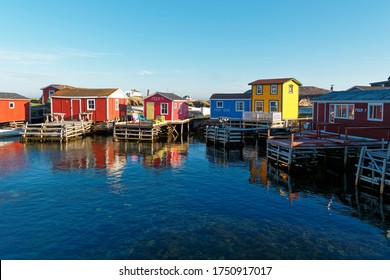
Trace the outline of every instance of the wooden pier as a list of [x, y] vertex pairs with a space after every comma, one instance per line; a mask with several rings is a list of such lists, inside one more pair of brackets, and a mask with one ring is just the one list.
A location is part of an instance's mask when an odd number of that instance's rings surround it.
[[384, 191], [384, 187], [390, 185], [390, 144], [387, 148], [377, 149], [370, 149], [366, 146], [362, 147], [360, 154], [356, 172], [355, 183], [356, 187], [361, 180], [362, 181], [375, 185], [379, 186], [380, 191], [381, 195]]
[[73, 139], [79, 138], [85, 136], [91, 132], [92, 121], [88, 121], [70, 122], [62, 121], [60, 122], [55, 122], [35, 124], [31, 124], [25, 123], [24, 130], [21, 134], [21, 142], [37, 141], [38, 142], [56, 141], [63, 142]]
[[[187, 124], [187, 133], [189, 129], [189, 119], [185, 120], [156, 122], [152, 121], [126, 122], [121, 122], [115, 123], [113, 133], [114, 141], [149, 141], [153, 142], [164, 136], [175, 141], [176, 141], [178, 137], [184, 135], [184, 125]], [[180, 127], [180, 130], [177, 129]]]
[[287, 138], [271, 137], [267, 140], [267, 158], [271, 161], [280, 166], [287, 167], [288, 171], [297, 166], [309, 166], [317, 163], [320, 158], [326, 159], [327, 155], [331, 153], [335, 156], [339, 157], [343, 162], [345, 167], [347, 166], [347, 162], [349, 157], [357, 158], [361, 148], [365, 146], [373, 148], [381, 148], [387, 145], [387, 141], [363, 138], [351, 137], [352, 136], [346, 138], [345, 135], [322, 132], [320, 137], [318, 133], [311, 131], [304, 132], [293, 134]]

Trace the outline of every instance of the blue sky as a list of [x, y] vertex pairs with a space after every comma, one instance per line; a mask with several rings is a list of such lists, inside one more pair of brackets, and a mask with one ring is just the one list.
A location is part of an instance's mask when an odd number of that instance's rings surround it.
[[371, 82], [385, 80], [390, 76], [390, 16], [390, 0], [336, 0], [319, 1], [299, 0], [216, 1], [210, 0], [187, 1], [169, 0], [162, 1], [120, 0], [99, 1], [69, 0], [46, 1], [0, 0], [0, 91], [16, 92], [29, 97], [40, 97], [40, 88], [53, 83], [67, 84], [80, 87], [101, 88], [118, 87], [125, 91], [134, 88], [145, 94], [147, 90], [173, 92], [181, 96], [190, 95], [199, 99], [208, 99], [214, 92], [242, 92], [249, 88], [248, 83], [261, 78], [277, 78], [294, 77], [304, 85], [328, 88], [334, 83], [336, 90], [343, 90], [355, 85], [367, 85]]

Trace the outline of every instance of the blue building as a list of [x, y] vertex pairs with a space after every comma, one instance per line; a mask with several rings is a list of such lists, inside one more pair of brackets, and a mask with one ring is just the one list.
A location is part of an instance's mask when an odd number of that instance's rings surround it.
[[252, 95], [250, 90], [244, 93], [214, 93], [210, 98], [210, 118], [213, 119], [225, 118], [234, 119], [242, 119], [243, 116], [243, 112], [251, 111], [251, 99]]

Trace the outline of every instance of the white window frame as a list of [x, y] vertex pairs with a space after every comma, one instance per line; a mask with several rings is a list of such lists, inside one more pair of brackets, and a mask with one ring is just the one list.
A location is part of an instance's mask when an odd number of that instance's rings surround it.
[[[236, 111], [244, 111], [244, 101], [236, 101], [235, 105]], [[240, 106], [241, 105], [243, 106]]]
[[216, 108], [223, 108], [223, 101], [216, 101]]
[[294, 90], [294, 87], [291, 83], [289, 86], [289, 93], [291, 93], [292, 94]]
[[[160, 106], [160, 115], [168, 115], [168, 103], [161, 103]], [[164, 112], [165, 111], [167, 112]]]
[[115, 99], [115, 111], [118, 111], [119, 109], [119, 99]]
[[9, 109], [14, 109], [15, 107], [15, 102], [9, 102]]
[[[339, 119], [354, 120], [354, 114], [355, 104], [334, 104], [334, 119], [338, 118]], [[339, 107], [342, 107], [340, 106], [345, 106], [345, 116], [341, 115], [339, 115]], [[349, 116], [352, 114], [352, 117]]]
[[[87, 110], [90, 110], [95, 111], [96, 109], [96, 100], [94, 99], [87, 99]], [[92, 102], [92, 104], [89, 103]], [[94, 104], [93, 105], [93, 106], [90, 105]]]
[[[254, 106], [255, 112], [264, 112], [264, 101], [262, 100], [255, 100], [255, 102]], [[257, 110], [257, 104], [260, 103], [261, 105], [262, 110], [260, 111]]]
[[278, 85], [273, 84], [272, 86], [271, 84], [270, 93], [270, 94], [274, 95], [278, 94]]
[[256, 94], [259, 95], [263, 94], [263, 86], [261, 85], [257, 85], [256, 88]]
[[[269, 111], [270, 113], [274, 112], [278, 112], [279, 108], [279, 101], [277, 100], [270, 100], [269, 103]], [[271, 110], [273, 108], [271, 107], [275, 107], [275, 106], [272, 106], [271, 103], [274, 102], [276, 103], [276, 108], [276, 110], [275, 111]]]
[[[382, 103], [368, 103], [368, 110], [367, 119], [371, 121], [383, 121], [384, 109], [384, 104]], [[381, 107], [381, 118], [371, 118], [371, 113], [372, 107]]]

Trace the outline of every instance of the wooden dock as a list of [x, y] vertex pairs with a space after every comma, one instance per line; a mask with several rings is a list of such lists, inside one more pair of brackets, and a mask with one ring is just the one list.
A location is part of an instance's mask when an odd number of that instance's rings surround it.
[[31, 141], [42, 142], [54, 141], [65, 142], [69, 140], [78, 138], [83, 137], [91, 132], [92, 121], [88, 121], [70, 122], [65, 121], [61, 122], [55, 122], [35, 124], [30, 124], [26, 123], [24, 130], [21, 134], [21, 142], [27, 142]]
[[355, 183], [356, 187], [360, 181], [362, 181], [378, 186], [379, 186], [381, 195], [384, 191], [384, 187], [390, 185], [390, 145], [388, 145], [387, 148], [375, 149], [371, 149], [366, 146], [362, 147], [360, 154], [356, 172]]
[[[113, 133], [114, 141], [149, 141], [153, 142], [164, 136], [171, 140], [176, 141], [178, 137], [184, 135], [184, 125], [187, 125], [187, 133], [189, 129], [189, 119], [184, 120], [156, 122], [152, 121], [126, 122], [119, 122], [115, 123]], [[180, 127], [180, 130], [177, 128]]]
[[363, 138], [351, 137], [345, 138], [345, 136], [340, 134], [328, 133], [322, 132], [321, 136], [312, 131], [308, 131], [294, 134], [288, 137], [270, 137], [267, 141], [267, 158], [271, 161], [280, 166], [287, 167], [288, 171], [297, 166], [307, 166], [317, 164], [319, 159], [323, 157], [326, 161], [326, 156], [330, 153], [335, 156], [339, 157], [343, 162], [345, 168], [349, 157], [357, 158], [361, 148], [365, 146], [373, 148], [381, 148], [387, 145], [387, 141]]

